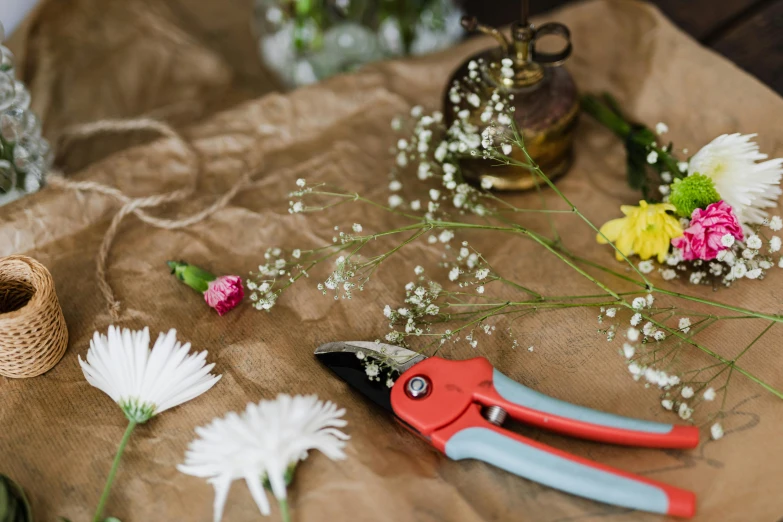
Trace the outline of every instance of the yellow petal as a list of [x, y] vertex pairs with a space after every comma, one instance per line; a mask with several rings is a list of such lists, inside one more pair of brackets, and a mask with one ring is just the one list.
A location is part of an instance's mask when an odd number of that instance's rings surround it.
[[634, 253], [633, 244], [634, 235], [629, 234], [622, 234], [619, 238], [615, 243], [617, 250], [615, 253], [616, 259], [619, 261], [623, 261], [624, 259], [623, 255], [628, 257]]
[[653, 241], [649, 239], [638, 238], [636, 242], [636, 252], [639, 257], [643, 260], [647, 260], [652, 257], [655, 252], [654, 248], [655, 246]]
[[622, 233], [628, 222], [628, 218], [616, 218], [618, 219], [611, 220], [605, 223], [600, 229], [600, 234], [597, 235], [596, 239], [599, 244], [605, 244], [609, 241], [615, 242]]

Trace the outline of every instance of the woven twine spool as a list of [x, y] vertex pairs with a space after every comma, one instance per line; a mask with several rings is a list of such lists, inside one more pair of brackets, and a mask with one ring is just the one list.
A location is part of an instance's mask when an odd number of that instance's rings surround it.
[[23, 378], [37, 376], [51, 369], [63, 356], [67, 346], [68, 334], [64, 318], [55, 291], [54, 283], [51, 275], [45, 267], [34, 259], [19, 255], [0, 258], [0, 375], [15, 378]]

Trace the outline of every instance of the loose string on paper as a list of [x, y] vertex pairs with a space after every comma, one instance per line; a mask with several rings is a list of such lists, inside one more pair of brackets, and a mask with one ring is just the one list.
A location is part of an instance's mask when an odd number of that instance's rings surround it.
[[198, 212], [178, 219], [161, 218], [148, 213], [146, 209], [153, 209], [169, 203], [183, 201], [194, 194], [202, 169], [202, 161], [197, 150], [169, 125], [163, 122], [147, 118], [141, 118], [130, 120], [103, 120], [78, 126], [68, 130], [61, 139], [58, 148], [62, 151], [76, 140], [98, 135], [146, 130], [151, 131], [175, 141], [182, 146], [192, 174], [187, 186], [170, 192], [143, 197], [131, 198], [116, 188], [98, 182], [67, 180], [61, 172], [52, 171], [48, 177], [48, 185], [65, 190], [95, 192], [113, 198], [122, 204], [104, 235], [96, 260], [96, 275], [99, 288], [108, 305], [108, 311], [113, 319], [118, 319], [120, 314], [120, 303], [107, 279], [107, 260], [113, 242], [123, 219], [131, 213], [145, 223], [157, 228], [172, 230], [183, 228], [199, 223], [225, 207], [242, 188], [250, 184], [254, 173], [249, 172], [242, 176], [233, 186], [210, 205]]

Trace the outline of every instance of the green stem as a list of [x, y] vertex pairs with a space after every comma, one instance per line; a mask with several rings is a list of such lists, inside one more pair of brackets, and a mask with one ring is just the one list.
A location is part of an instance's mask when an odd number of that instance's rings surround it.
[[281, 518], [283, 522], [290, 522], [290, 517], [289, 508], [288, 504], [287, 499], [278, 499], [281, 514]]
[[109, 496], [112, 485], [120, 463], [121, 457], [133, 431], [137, 423], [134, 421], [129, 421], [128, 425], [118, 448], [98, 505], [92, 522], [101, 522], [104, 509]]
[[[679, 338], [683, 341], [695, 347], [711, 357], [732, 368], [779, 398], [783, 400], [783, 393], [736, 364], [736, 358], [732, 360], [727, 359], [705, 346], [695, 341], [679, 331], [669, 327], [658, 321], [648, 316], [643, 315], [644, 319], [649, 321], [666, 332]], [[742, 352], [744, 354], [746, 350]]]

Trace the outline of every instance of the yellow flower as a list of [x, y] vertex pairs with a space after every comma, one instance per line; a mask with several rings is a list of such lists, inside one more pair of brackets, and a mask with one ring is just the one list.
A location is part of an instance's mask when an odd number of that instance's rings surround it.
[[612, 220], [604, 224], [601, 228], [597, 238], [598, 243], [605, 244], [609, 241], [613, 242], [619, 251], [615, 253], [618, 260], [623, 260], [621, 253], [626, 256], [636, 254], [644, 261], [656, 255], [659, 263], [664, 261], [672, 239], [683, 235], [683, 231], [677, 218], [666, 212], [676, 210], [672, 204], [649, 204], [645, 201], [640, 201], [640, 207], [625, 205], [621, 206], [621, 210], [626, 217]]

